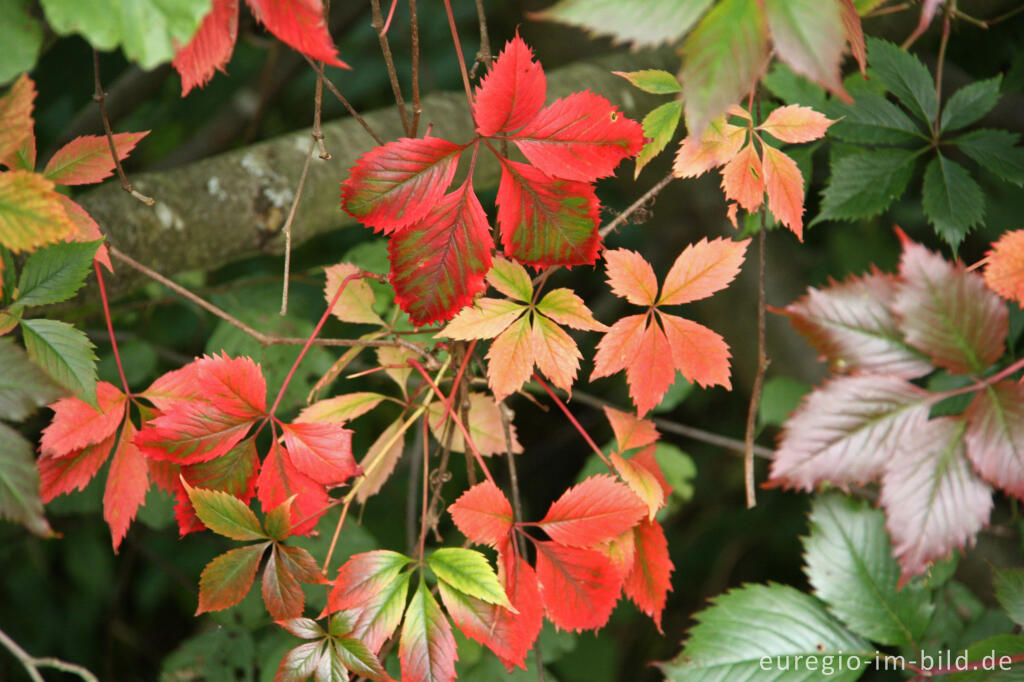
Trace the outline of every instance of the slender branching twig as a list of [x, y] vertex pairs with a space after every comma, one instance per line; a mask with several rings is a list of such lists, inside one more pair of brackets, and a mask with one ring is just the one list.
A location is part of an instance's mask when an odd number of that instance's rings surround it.
[[94, 99], [98, 104], [104, 129], [112, 157], [123, 189], [134, 197], [148, 206], [152, 206], [156, 203], [154, 199], [143, 194], [136, 189], [128, 179], [120, 160], [117, 150], [105, 103], [106, 95], [102, 86], [98, 52], [93, 49], [94, 84], [95, 88]]
[[0, 643], [13, 654], [16, 659], [22, 664], [32, 682], [45, 682], [38, 668], [53, 668], [68, 673], [74, 674], [86, 682], [98, 682], [98, 678], [85, 668], [79, 665], [51, 657], [34, 657], [29, 654], [8, 635], [0, 629]]

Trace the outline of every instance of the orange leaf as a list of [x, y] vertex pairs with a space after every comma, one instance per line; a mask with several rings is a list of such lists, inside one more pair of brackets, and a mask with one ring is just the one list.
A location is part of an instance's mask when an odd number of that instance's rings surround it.
[[712, 169], [727, 163], [738, 153], [744, 142], [746, 132], [745, 128], [728, 124], [724, 116], [711, 122], [700, 138], [688, 137], [681, 142], [673, 167], [674, 176], [683, 178], [696, 177]]
[[750, 239], [738, 242], [723, 238], [719, 238], [709, 241], [704, 238], [699, 242], [688, 246], [676, 260], [665, 279], [658, 305], [668, 305], [681, 304], [705, 298], [726, 287], [738, 275]]
[[633, 360], [637, 351], [647, 318], [646, 314], [625, 316], [614, 323], [598, 344], [594, 359], [595, 366], [591, 375], [590, 380], [608, 376], [626, 368]]
[[1024, 230], [1016, 230], [1004, 233], [993, 245], [986, 258], [987, 262], [984, 273], [984, 280], [991, 289], [1004, 298], [1015, 300], [1020, 304], [1024, 304]]
[[77, 233], [79, 229], [68, 216], [59, 194], [54, 191], [54, 183], [38, 174], [22, 170], [0, 173], [0, 243], [15, 252], [26, 251], [66, 238]]
[[[60, 185], [80, 185], [97, 183], [112, 175], [115, 168], [115, 163], [110, 151], [109, 139], [105, 136], [88, 135], [78, 137], [69, 142], [56, 152], [47, 163], [42, 174], [48, 179]], [[149, 131], [113, 134], [113, 139], [119, 160], [125, 160], [141, 139], [148, 135]]]
[[725, 165], [722, 171], [722, 185], [727, 199], [734, 200], [747, 211], [752, 212], [756, 210], [761, 206], [765, 189], [761, 162], [753, 145], [748, 143], [731, 161]]
[[673, 570], [673, 565], [669, 556], [667, 542], [663, 529], [657, 521], [649, 520], [641, 523], [634, 530], [635, 546], [633, 567], [624, 584], [624, 592], [641, 610], [653, 619], [660, 632], [661, 630], [661, 617], [671, 585], [670, 577]]
[[563, 329], [541, 315], [535, 315], [531, 336], [534, 361], [541, 372], [550, 379], [553, 384], [567, 392], [571, 392], [572, 384], [576, 377], [582, 356], [575, 342]]
[[523, 316], [497, 337], [492, 343], [487, 355], [488, 365], [488, 381], [496, 400], [500, 401], [520, 388], [531, 377], [534, 361], [532, 334], [529, 316]]
[[704, 387], [714, 385], [720, 385], [730, 390], [729, 363], [730, 354], [727, 344], [718, 334], [704, 326], [686, 319], [658, 311], [659, 316], [665, 331], [671, 351], [672, 362], [688, 381], [697, 383]]
[[115, 554], [140, 506], [144, 503], [147, 492], [150, 486], [147, 460], [134, 443], [135, 428], [129, 419], [124, 424], [119, 444], [114, 452], [109, 471], [103, 499], [103, 516], [111, 531], [113, 546]]
[[474, 543], [495, 546], [503, 539], [507, 537], [513, 526], [513, 510], [507, 498], [492, 481], [485, 481], [474, 486], [461, 495], [448, 509], [456, 525], [462, 533]]
[[823, 137], [827, 129], [835, 122], [809, 107], [797, 105], [789, 105], [775, 109], [757, 129], [767, 132], [781, 141], [789, 143], [799, 143], [808, 142]]
[[630, 396], [637, 408], [638, 415], [643, 415], [656, 406], [675, 379], [675, 369], [672, 348], [664, 332], [655, 324], [649, 324], [644, 330], [635, 354], [626, 368], [626, 375]]
[[5, 159], [19, 148], [24, 140], [33, 134], [32, 108], [36, 93], [34, 84], [27, 74], [22, 74], [15, 82], [4, 96], [0, 98], [0, 159]]
[[794, 160], [782, 152], [765, 145], [763, 171], [768, 197], [768, 206], [772, 213], [802, 241], [803, 226], [802, 221], [804, 195], [803, 188], [803, 178]]
[[526, 309], [522, 304], [508, 300], [482, 297], [478, 299], [475, 304], [460, 311], [437, 336], [461, 340], [485, 339], [496, 337], [508, 328]]
[[96, 409], [76, 397], [64, 398], [49, 406], [55, 413], [51, 424], [44, 429], [40, 444], [40, 450], [44, 457], [64, 457], [87, 446], [99, 443], [114, 435], [124, 417], [126, 404], [126, 395], [109, 382], [98, 382], [97, 387], [97, 403], [100, 409]]
[[647, 306], [654, 305], [657, 297], [658, 287], [656, 276], [650, 264], [638, 253], [624, 249], [616, 249], [605, 252], [606, 272], [613, 293], [636, 305]]
[[648, 519], [653, 520], [656, 513], [665, 504], [665, 494], [658, 479], [653, 473], [642, 466], [638, 466], [630, 460], [625, 459], [616, 453], [612, 453], [610, 457], [613, 466], [621, 478], [629, 487], [648, 507]]
[[603, 405], [603, 410], [614, 432], [619, 452], [641, 447], [651, 444], [658, 440], [659, 436], [654, 423], [645, 419], [641, 419], [630, 413], [625, 412]]

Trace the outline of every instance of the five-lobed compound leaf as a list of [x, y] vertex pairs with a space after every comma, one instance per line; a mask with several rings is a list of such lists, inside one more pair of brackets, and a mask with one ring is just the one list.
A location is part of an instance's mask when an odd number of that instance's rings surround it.
[[366, 225], [387, 234], [423, 219], [441, 200], [455, 175], [459, 155], [464, 148], [439, 138], [401, 138], [374, 149], [361, 156], [342, 185], [342, 202], [346, 211]]
[[800, 143], [809, 142], [823, 137], [828, 129], [835, 121], [829, 119], [822, 114], [809, 107], [797, 105], [789, 105], [773, 110], [757, 129], [769, 133], [776, 138], [787, 143]]
[[900, 568], [892, 553], [883, 512], [869, 507], [866, 502], [835, 493], [821, 494], [815, 499], [810, 514], [810, 534], [803, 539], [806, 574], [816, 596], [826, 603], [831, 611], [854, 632], [875, 642], [891, 646], [909, 645], [920, 641], [935, 608], [928, 590], [918, 583], [900, 586]]
[[952, 247], [955, 251], [969, 232], [984, 220], [985, 198], [980, 186], [961, 165], [948, 159], [939, 153], [928, 164], [925, 171], [922, 193], [924, 214], [935, 228], [938, 235]]
[[621, 588], [622, 576], [615, 571], [611, 562], [606, 556], [595, 550], [565, 546], [556, 542], [540, 541], [535, 543], [536, 549], [536, 571], [544, 607], [548, 617], [557, 627], [568, 630], [598, 629], [606, 623], [617, 600]]
[[54, 183], [38, 174], [22, 169], [0, 173], [0, 244], [15, 252], [28, 251], [76, 234], [78, 228], [69, 218], [59, 194], [54, 191]]
[[510, 502], [492, 481], [485, 481], [472, 487], [461, 495], [448, 509], [454, 522], [461, 532], [474, 543], [496, 546], [507, 536], [513, 525], [513, 512]]
[[199, 584], [199, 602], [196, 614], [228, 608], [238, 603], [250, 589], [262, 558], [271, 543], [267, 542], [233, 549], [213, 559], [202, 571]]
[[301, 472], [318, 483], [328, 486], [341, 484], [359, 473], [359, 468], [354, 459], [352, 452], [352, 431], [337, 424], [324, 422], [297, 422], [293, 424], [280, 423], [286, 448], [295, 467]]
[[425, 584], [421, 580], [406, 610], [399, 647], [399, 656], [403, 680], [410, 682], [451, 682], [456, 676], [454, 663], [458, 658], [456, 645], [449, 622]]
[[567, 491], [552, 504], [543, 519], [538, 524], [555, 542], [574, 547], [589, 547], [616, 536], [635, 525], [647, 512], [647, 507], [629, 488], [608, 475], [591, 476]]
[[653, 619], [660, 633], [661, 631], [661, 618], [667, 599], [667, 594], [671, 589], [671, 574], [674, 568], [669, 556], [667, 540], [660, 524], [651, 518], [641, 522], [634, 530], [634, 551], [632, 567], [623, 584], [624, 594], [632, 600], [641, 611]]
[[467, 178], [461, 187], [441, 198], [423, 218], [397, 231], [389, 241], [388, 251], [391, 264], [390, 279], [395, 291], [395, 300], [410, 316], [412, 323], [418, 326], [451, 319], [459, 310], [472, 303], [474, 298], [485, 289], [485, 276], [491, 265], [491, 255], [494, 245], [486, 215]]
[[194, 488], [186, 484], [185, 487], [190, 501], [199, 519], [208, 528], [218, 534], [238, 541], [256, 541], [268, 539], [254, 513], [249, 506], [235, 496], [220, 491], [201, 488]]
[[426, 562], [437, 578], [459, 592], [484, 602], [512, 608], [507, 596], [494, 571], [483, 554], [475, 550], [453, 547], [442, 547], [431, 553]]
[[39, 477], [39, 492], [43, 503], [47, 504], [57, 496], [84, 489], [96, 475], [103, 463], [107, 461], [116, 443], [116, 434], [112, 434], [98, 443], [88, 445], [59, 457], [42, 455], [37, 462]]
[[951, 131], [966, 127], [978, 121], [996, 106], [1000, 96], [1001, 74], [995, 77], [975, 82], [958, 89], [946, 103], [943, 109], [940, 121], [940, 132]]
[[971, 543], [979, 530], [987, 523], [992, 506], [992, 489], [977, 476], [966, 457], [964, 439], [966, 424], [964, 420], [951, 417], [938, 417], [904, 435], [896, 457], [888, 462], [882, 483], [880, 500], [887, 517], [887, 524], [904, 579], [924, 573], [931, 562], [948, 556], [955, 550]]
[[535, 14], [535, 18], [567, 24], [585, 29], [592, 34], [611, 36], [616, 43], [627, 42], [638, 48], [655, 46], [676, 41], [688, 32], [712, 3], [712, 0], [561, 0], [555, 4]]
[[31, 444], [17, 432], [0, 422], [0, 518], [22, 524], [34, 534], [44, 537], [52, 537], [53, 532], [43, 513], [43, 504], [40, 498], [40, 475], [33, 457]]
[[93, 345], [84, 333], [65, 322], [43, 319], [31, 319], [21, 321], [23, 337], [29, 357], [55, 380], [87, 403], [96, 405], [96, 358]]
[[126, 407], [126, 395], [109, 382], [99, 382], [96, 387], [97, 406], [90, 405], [76, 397], [66, 397], [49, 406], [55, 413], [51, 423], [44, 429], [40, 442], [40, 452], [46, 457], [62, 457], [91, 444], [99, 443], [113, 435], [124, 418]]
[[[771, 584], [767, 585], [747, 585], [730, 591], [713, 599], [712, 605], [695, 616], [699, 624], [691, 629], [683, 651], [677, 659], [660, 666], [669, 681], [704, 682], [739, 679], [817, 679], [826, 669], [830, 669], [829, 680], [852, 682], [862, 675], [862, 668], [874, 655], [870, 644], [845, 628], [829, 614], [818, 600], [789, 586]], [[841, 657], [859, 658], [857, 665], [849, 664], [840, 670], [838, 662]], [[800, 677], [784, 671], [796, 671], [798, 663]], [[770, 663], [767, 670], [761, 665], [765, 658]]]
[[903, 149], [881, 149], [844, 156], [832, 164], [829, 184], [822, 193], [821, 211], [814, 223], [824, 220], [850, 220], [873, 217], [885, 211], [905, 190], [912, 174], [917, 152]]
[[981, 276], [967, 271], [962, 265], [954, 265], [900, 233], [903, 249], [900, 265], [901, 283], [891, 304], [908, 344], [929, 356], [936, 365], [956, 373], [981, 373], [995, 362], [1003, 353], [1008, 321], [1007, 308], [998, 296], [986, 287]]
[[863, 375], [831, 379], [808, 395], [799, 408], [786, 423], [772, 462], [770, 479], [773, 484], [808, 491], [826, 482], [842, 487], [866, 483], [882, 474], [887, 463], [897, 455], [904, 439], [915, 432], [926, 428], [930, 394], [902, 379], [887, 375]]
[[[98, 183], [112, 175], [115, 167], [108, 140], [105, 136], [88, 135], [78, 137], [66, 144], [51, 157], [42, 171], [43, 176], [59, 185], [77, 185]], [[150, 131], [135, 133], [119, 133], [112, 136], [119, 160], [123, 161], [137, 145]]]
[[919, 119], [930, 126], [937, 119], [938, 107], [934, 82], [928, 70], [917, 57], [890, 42], [875, 38], [868, 38], [867, 43], [869, 63], [883, 85], [891, 92]]
[[968, 426], [964, 436], [967, 448], [967, 456], [981, 477], [990, 483], [1019, 498], [1024, 499], [1024, 387], [1014, 381], [1000, 381], [977, 392], [966, 412]]
[[1016, 300], [1018, 304], [1024, 304], [1024, 230], [1014, 230], [1003, 233], [986, 255], [986, 264], [984, 272], [984, 279], [987, 286], [1005, 299]]
[[385, 326], [384, 322], [373, 309], [374, 294], [369, 284], [364, 278], [357, 276], [361, 269], [350, 263], [341, 263], [325, 268], [326, 280], [324, 295], [327, 305], [334, 301], [340, 286], [345, 282], [345, 287], [330, 311], [338, 319], [347, 322]]
[[262, 463], [257, 481], [257, 492], [263, 511], [268, 512], [294, 496], [295, 498], [291, 508], [292, 534], [304, 535], [312, 531], [329, 506], [330, 500], [323, 485], [318, 483], [302, 472], [292, 463], [291, 456], [284, 446], [272, 442], [270, 450]]
[[238, 23], [239, 0], [214, 0], [209, 12], [203, 19], [197, 31], [189, 42], [178, 50], [174, 57], [172, 64], [181, 76], [182, 84], [182, 98], [194, 87], [202, 87], [212, 78], [216, 70], [223, 71], [231, 57], [236, 42]]
[[26, 261], [20, 274], [18, 286], [18, 296], [15, 303], [18, 307], [51, 304], [66, 300], [75, 294], [83, 284], [91, 268], [99, 243], [95, 242], [65, 242], [51, 245], [32, 254]]
[[477, 88], [473, 104], [473, 117], [476, 123], [478, 133], [484, 136], [492, 136], [498, 133], [506, 133], [520, 128], [534, 117], [544, 105], [546, 94], [546, 78], [540, 64], [533, 59], [532, 51], [517, 34], [507, 43]]

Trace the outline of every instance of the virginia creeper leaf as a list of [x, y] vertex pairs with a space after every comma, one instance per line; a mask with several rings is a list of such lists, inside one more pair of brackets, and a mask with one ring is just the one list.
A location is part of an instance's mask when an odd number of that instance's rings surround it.
[[940, 124], [940, 132], [952, 131], [969, 126], [982, 118], [996, 106], [1000, 97], [1000, 87], [1002, 79], [1001, 74], [991, 78], [974, 82], [960, 88], [952, 95], [943, 108]]
[[354, 623], [351, 635], [363, 641], [371, 651], [376, 653], [390, 637], [401, 621], [406, 605], [406, 600], [411, 573], [407, 572], [401, 574], [357, 608], [346, 613], [354, 613]]
[[709, 241], [703, 237], [699, 242], [688, 245], [675, 261], [665, 278], [657, 305], [677, 305], [703, 299], [728, 286], [740, 271], [750, 239], [737, 242], [723, 238], [717, 238]]
[[930, 125], [937, 119], [938, 107], [934, 83], [927, 69], [917, 57], [887, 41], [870, 37], [867, 41], [869, 61], [873, 70], [883, 84], [916, 116], [923, 122]]
[[318, 671], [319, 664], [324, 656], [325, 641], [321, 640], [304, 643], [288, 651], [280, 663], [274, 678], [274, 682], [305, 682]]
[[300, 638], [310, 640], [325, 637], [327, 633], [323, 629], [316, 621], [308, 618], [296, 618], [285, 620], [277, 623], [291, 634]]
[[200, 395], [211, 403], [213, 407], [231, 417], [252, 419], [262, 416], [266, 409], [266, 383], [260, 366], [248, 357], [229, 358], [226, 354], [205, 357], [197, 362]]
[[387, 398], [383, 394], [371, 392], [355, 392], [318, 401], [304, 408], [296, 419], [295, 422], [325, 422], [343, 424], [356, 418], [372, 410]]
[[637, 88], [652, 94], [674, 94], [682, 91], [677, 77], [673, 74], [663, 70], [653, 69], [646, 69], [630, 72], [613, 72], [614, 74], [626, 79]]
[[787, 105], [774, 110], [767, 117], [757, 128], [770, 134], [781, 141], [789, 143], [800, 143], [812, 141], [823, 137], [827, 129], [835, 122], [827, 118], [822, 114], [809, 107], [797, 105]]
[[43, 319], [30, 319], [21, 321], [23, 337], [29, 357], [55, 380], [87, 403], [96, 405], [96, 358], [94, 354], [94, 347], [85, 334], [71, 325], [60, 321]]
[[533, 60], [532, 51], [517, 34], [507, 43], [476, 90], [473, 106], [473, 115], [479, 135], [489, 136], [518, 129], [534, 117], [543, 107], [546, 96], [546, 78], [540, 64]]
[[576, 329], [594, 331], [607, 331], [608, 327], [596, 320], [581, 298], [570, 289], [564, 288], [556, 288], [548, 291], [536, 305], [536, 310], [560, 325], [568, 326]]
[[624, 249], [607, 250], [603, 255], [609, 284], [613, 293], [635, 305], [648, 306], [654, 305], [657, 299], [658, 287], [657, 279], [651, 265], [637, 252]]
[[648, 140], [637, 155], [634, 174], [635, 180], [642, 169], [646, 165], [664, 150], [675, 134], [682, 115], [682, 101], [674, 100], [658, 106], [645, 115], [641, 123], [644, 138]]
[[459, 155], [464, 148], [439, 138], [432, 137], [423, 139], [400, 138], [363, 154], [351, 169], [349, 178], [342, 183], [342, 202], [346, 211], [366, 225], [387, 234], [424, 218], [441, 199], [454, 177]]
[[509, 501], [493, 482], [485, 481], [472, 487], [460, 496], [448, 509], [456, 525], [462, 533], [474, 543], [495, 546], [507, 536], [513, 525], [513, 511]]
[[670, 577], [673, 570], [673, 565], [669, 557], [667, 541], [661, 525], [653, 519], [648, 519], [641, 522], [634, 530], [635, 551], [632, 568], [623, 585], [624, 593], [637, 605], [639, 609], [652, 618], [661, 633], [661, 619], [667, 598], [667, 593], [672, 590]]
[[[77, 185], [98, 183], [112, 175], [115, 167], [107, 136], [88, 135], [78, 137], [65, 145], [54, 154], [47, 163], [42, 173], [48, 179], [59, 185]], [[150, 131], [135, 133], [114, 133], [113, 138], [119, 161], [123, 161], [137, 145]]]
[[646, 446], [658, 440], [659, 436], [654, 423], [648, 420], [639, 418], [633, 414], [621, 411], [607, 406], [602, 406], [603, 411], [611, 426], [617, 442], [619, 452]]
[[523, 266], [498, 254], [494, 260], [492, 269], [487, 273], [486, 280], [490, 285], [509, 298], [525, 303], [529, 303], [533, 295], [533, 285], [529, 274]]
[[116, 553], [139, 509], [143, 505], [150, 485], [147, 460], [133, 442], [136, 430], [130, 419], [126, 420], [117, 447], [114, 451], [109, 470], [103, 499], [104, 519], [110, 527], [114, 552]]
[[325, 20], [322, 0], [246, 0], [254, 16], [275, 36], [299, 52], [315, 60], [322, 61], [333, 66], [347, 68], [347, 64], [337, 58], [337, 51], [330, 37]]
[[292, 424], [281, 423], [281, 427], [286, 447], [292, 463], [296, 469], [318, 483], [329, 486], [341, 484], [359, 473], [359, 468], [354, 459], [352, 452], [352, 431], [335, 424], [324, 422], [299, 422]]
[[196, 401], [182, 404], [172, 411], [157, 417], [146, 424], [140, 431], [135, 441], [148, 457], [158, 460], [168, 460], [180, 464], [190, 464], [212, 460], [225, 454], [238, 444], [247, 434], [252, 424], [252, 419], [232, 416], [214, 408], [210, 403]]
[[254, 513], [248, 505], [232, 495], [221, 491], [185, 486], [189, 499], [199, 519], [208, 528], [218, 534], [238, 541], [255, 541], [268, 539]]
[[992, 484], [1024, 500], [1024, 387], [1014, 381], [1000, 381], [977, 392], [966, 412], [968, 424], [965, 436], [968, 457], [981, 477]]
[[280, 552], [283, 546], [274, 544], [267, 561], [264, 569], [261, 587], [261, 591], [265, 606], [274, 620], [285, 620], [301, 616], [305, 603], [305, 597], [297, 577], [292, 572], [288, 563], [282, 556]]
[[499, 335], [524, 313], [525, 307], [514, 301], [483, 297], [478, 299], [472, 307], [465, 308], [437, 335], [460, 340], [465, 340], [493, 338]]
[[1024, 150], [1019, 145], [1019, 135], [1005, 130], [981, 129], [970, 132], [955, 139], [953, 143], [968, 156], [980, 165], [1003, 179], [1018, 186], [1024, 185]]
[[356, 492], [356, 500], [362, 504], [381, 489], [391, 475], [404, 450], [404, 433], [401, 420], [396, 420], [385, 428], [370, 447], [360, 463], [363, 473], [362, 483]]
[[427, 564], [438, 578], [460, 593], [490, 603], [512, 608], [503, 588], [499, 583], [497, 576], [484, 555], [477, 551], [469, 549], [452, 547], [443, 547], [434, 551], [427, 559]]
[[399, 648], [399, 655], [403, 680], [410, 682], [451, 682], [456, 676], [454, 664], [458, 657], [455, 643], [450, 624], [424, 583], [421, 581], [406, 610]]
[[533, 359], [538, 369], [557, 387], [569, 393], [577, 374], [582, 356], [576, 344], [564, 330], [543, 316], [534, 314], [531, 332], [531, 340]]
[[354, 555], [343, 565], [339, 569], [329, 596], [327, 609], [329, 613], [346, 609], [360, 607], [369, 599], [380, 593], [397, 580], [402, 571], [412, 561], [408, 557], [390, 550], [376, 550]]
[[698, 136], [691, 134], [681, 142], [674, 161], [673, 172], [676, 177], [696, 177], [714, 168], [724, 165], [739, 153], [746, 139], [746, 128], [726, 123], [726, 117], [722, 116], [714, 119], [708, 123], [703, 133]]
[[52, 422], [43, 431], [40, 443], [40, 451], [46, 457], [61, 457], [89, 445], [104, 441], [114, 434], [124, 418], [126, 406], [126, 397], [118, 388], [107, 382], [100, 382], [96, 384], [97, 408], [87, 404], [77, 397], [64, 398], [49, 406], [55, 412]]
[[887, 524], [904, 579], [924, 573], [931, 562], [949, 556], [953, 550], [972, 542], [978, 531], [987, 524], [992, 505], [992, 490], [974, 472], [965, 454], [964, 439], [965, 421], [951, 417], [938, 417], [913, 430], [902, 439], [899, 455], [888, 462], [882, 484], [880, 501], [887, 515]]
[[375, 680], [391, 680], [389, 676], [375, 656], [361, 640], [346, 637], [335, 639], [330, 643], [337, 661], [343, 668], [338, 679], [343, 680], [349, 679], [345, 670], [365, 678]]
[[766, 193], [768, 198], [768, 208], [779, 221], [796, 235], [799, 240], [803, 241], [803, 223], [804, 199], [803, 178], [795, 161], [789, 156], [766, 144], [763, 148], [764, 156], [762, 166]]
[[537, 550], [536, 563], [537, 578], [541, 588], [542, 599], [548, 618], [559, 628], [575, 631], [600, 628], [606, 623], [617, 600], [621, 587], [621, 578], [613, 568], [609, 559], [597, 551], [561, 545], [555, 542], [539, 541], [534, 544]]
[[329, 498], [323, 486], [299, 471], [291, 461], [290, 455], [284, 447], [274, 442], [261, 467], [257, 484], [258, 495], [263, 511], [268, 512], [293, 496], [295, 500], [291, 508], [292, 533], [300, 535], [309, 533], [327, 510]]
[[[468, 394], [468, 418], [464, 424], [469, 432], [473, 443], [481, 455], [487, 456], [506, 453], [507, 447], [502, 422], [501, 409], [492, 396], [484, 393], [472, 392]], [[444, 407], [438, 402], [432, 402], [428, 409], [430, 428], [437, 441], [442, 442], [444, 425], [448, 416]], [[467, 450], [462, 433], [453, 424], [449, 445], [452, 452], [466, 452]], [[515, 425], [510, 423], [509, 430], [512, 453], [517, 454], [524, 451], [518, 440]]]
[[531, 377], [534, 361], [532, 328], [529, 322], [529, 316], [525, 315], [514, 323], [494, 340], [486, 356], [488, 363], [488, 383], [496, 400], [500, 401], [517, 390]]
[[101, 466], [108, 458], [115, 444], [116, 434], [112, 433], [110, 436], [98, 442], [59, 456], [44, 455], [37, 461], [39, 481], [39, 492], [42, 502], [46, 504], [59, 495], [69, 493], [75, 490], [83, 490], [96, 474]]
[[465, 636], [478, 642], [491, 649], [499, 658], [510, 659], [517, 655], [514, 629], [514, 622], [501, 617], [501, 612], [508, 612], [504, 607], [486, 602], [463, 593], [441, 580], [438, 584], [438, 590], [445, 608], [454, 623]]
[[996, 598], [1007, 613], [1018, 625], [1024, 624], [1024, 570], [1018, 569], [1008, 569], [1000, 570], [996, 569], [993, 576], [993, 586]]
[[922, 191], [923, 209], [926, 216], [933, 225], [938, 235], [955, 250], [970, 231], [984, 220], [985, 198], [980, 186], [961, 165], [949, 160], [940, 153], [931, 160], [926, 168]]
[[175, 54], [172, 64], [181, 76], [182, 84], [182, 98], [195, 87], [202, 87], [212, 78], [216, 70], [223, 71], [231, 57], [237, 36], [238, 18], [238, 0], [213, 0], [212, 6], [190, 41]]
[[615, 536], [634, 526], [647, 512], [646, 505], [626, 486], [607, 475], [591, 476], [567, 491], [552, 504], [544, 518], [538, 524], [555, 542], [574, 547], [589, 547]]
[[610, 458], [612, 465], [621, 478], [635, 495], [647, 505], [648, 519], [652, 520], [659, 509], [664, 506], [665, 498], [665, 493], [657, 477], [649, 470], [642, 466], [637, 466], [630, 460], [625, 459], [617, 453], [611, 453]]
[[245, 595], [251, 586], [263, 555], [271, 543], [267, 542], [229, 550], [215, 558], [203, 569], [199, 584], [199, 603], [196, 614], [228, 608], [238, 603]]
[[544, 611], [539, 583], [534, 569], [505, 543], [503, 547], [499, 546], [498, 561], [498, 571], [499, 579], [517, 612], [498, 606], [493, 606], [494, 622], [491, 632], [502, 636], [502, 645], [507, 649], [500, 653], [492, 646], [508, 669], [515, 667], [526, 668], [526, 656], [539, 635], [543, 623]]
[[727, 200], [735, 201], [748, 212], [755, 212], [763, 202], [765, 190], [765, 173], [763, 169], [761, 160], [755, 149], [753, 144], [749, 144], [722, 168], [722, 186]]
[[[94, 242], [104, 239], [104, 235], [96, 222], [80, 205], [64, 195], [57, 195], [62, 206], [68, 218], [75, 227], [75, 231], [67, 237], [67, 241], [82, 242]], [[114, 272], [106, 244], [101, 244], [96, 252], [95, 260], [106, 267], [109, 272]]]

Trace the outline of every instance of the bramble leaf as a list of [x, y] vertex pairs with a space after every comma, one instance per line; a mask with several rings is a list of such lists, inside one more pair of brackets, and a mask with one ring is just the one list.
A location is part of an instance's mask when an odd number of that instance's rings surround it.
[[[78, 137], [65, 145], [54, 154], [47, 163], [42, 173], [47, 179], [59, 185], [78, 185], [98, 183], [112, 175], [115, 165], [110, 149], [108, 138], [104, 136], [89, 135]], [[148, 135], [149, 131], [134, 133], [114, 133], [113, 138], [119, 161], [123, 161], [135, 147], [138, 142]]]
[[231, 57], [237, 36], [238, 18], [238, 0], [213, 0], [212, 6], [192, 38], [185, 46], [177, 50], [172, 63], [180, 75], [182, 82], [182, 98], [195, 87], [202, 87], [212, 78], [216, 70], [223, 71]]
[[981, 477], [990, 483], [1024, 500], [1024, 387], [1013, 381], [1000, 381], [977, 392], [966, 412], [968, 424], [965, 436], [968, 457]]
[[85, 402], [91, 404], [96, 404], [96, 359], [93, 345], [85, 334], [71, 325], [60, 321], [43, 319], [21, 320], [23, 337], [29, 357], [57, 382], [70, 390]]
[[811, 224], [826, 220], [850, 220], [873, 217], [884, 211], [898, 198], [902, 195], [911, 177], [917, 152], [903, 149], [880, 149], [844, 156], [833, 164], [828, 187], [822, 192], [821, 211]]
[[636, 525], [647, 512], [647, 507], [629, 488], [608, 475], [591, 476], [567, 491], [552, 504], [543, 519], [537, 523], [554, 541], [572, 547], [589, 547], [613, 537]]
[[509, 501], [493, 482], [485, 481], [474, 486], [461, 495], [448, 509], [454, 522], [461, 532], [474, 543], [496, 546], [507, 536], [513, 525], [513, 511]]
[[829, 112], [838, 119], [830, 129], [829, 135], [845, 141], [868, 144], [884, 144], [915, 143], [919, 146], [925, 138], [919, 125], [912, 120], [900, 107], [879, 94], [866, 90], [857, 92], [854, 103], [849, 104], [835, 101], [830, 104]]
[[523, 126], [542, 109], [546, 96], [546, 78], [540, 64], [533, 59], [532, 51], [516, 32], [516, 36], [507, 43], [476, 90], [473, 106], [473, 116], [479, 134], [486, 136], [513, 131]]

